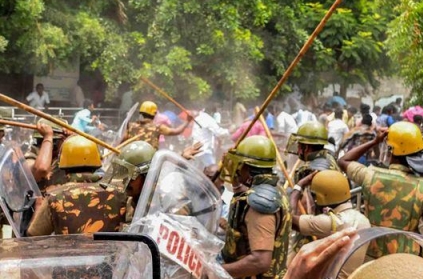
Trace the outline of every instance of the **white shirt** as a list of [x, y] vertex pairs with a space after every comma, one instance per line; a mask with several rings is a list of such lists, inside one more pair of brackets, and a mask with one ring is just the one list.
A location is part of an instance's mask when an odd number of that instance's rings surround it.
[[215, 112], [213, 115], [213, 117], [219, 125], [221, 122], [221, 116], [220, 112]]
[[194, 119], [203, 127], [201, 128], [194, 122], [192, 137], [194, 142], [202, 142], [203, 144], [202, 150], [203, 152], [198, 155], [205, 153], [213, 154], [214, 149], [215, 137], [221, 137], [219, 136], [229, 135], [229, 131], [219, 126], [214, 118], [208, 114], [204, 112], [200, 112], [198, 116]]
[[344, 135], [349, 131], [348, 127], [342, 119], [334, 119], [328, 123], [328, 138], [333, 137], [335, 141], [335, 150], [338, 150], [339, 147], [342, 142]]
[[315, 115], [309, 111], [300, 109], [299, 111], [293, 114], [292, 115], [294, 119], [295, 119], [298, 126], [299, 127], [305, 123], [307, 122], [314, 121], [312, 122], [317, 121], [317, 119]]
[[26, 99], [31, 107], [39, 109], [45, 107], [45, 104], [49, 104], [50, 102], [49, 97], [47, 92], [43, 91], [43, 93], [41, 96], [37, 93], [39, 92], [34, 91], [28, 95]]
[[296, 133], [298, 129], [298, 127], [294, 118], [289, 114], [283, 111], [277, 117], [278, 132], [288, 134]]

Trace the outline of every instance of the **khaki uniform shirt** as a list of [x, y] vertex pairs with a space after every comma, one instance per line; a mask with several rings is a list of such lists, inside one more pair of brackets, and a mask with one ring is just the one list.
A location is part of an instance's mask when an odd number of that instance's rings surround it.
[[250, 208], [246, 214], [245, 220], [247, 228], [250, 247], [251, 251], [265, 250], [266, 251], [273, 251], [274, 247], [275, 232], [276, 224], [276, 219], [274, 214], [262, 214]]
[[[331, 210], [331, 214], [327, 213], [318, 215], [301, 215], [299, 221], [300, 233], [304, 235], [313, 235], [319, 238], [324, 238], [338, 231], [340, 231], [346, 228], [353, 227], [359, 229], [370, 228], [370, 221], [362, 214], [358, 211], [353, 209], [351, 202], [347, 202], [336, 207], [335, 209]], [[352, 255], [343, 267], [338, 278], [347, 279], [349, 275], [363, 263], [366, 255], [367, 245], [365, 245]]]

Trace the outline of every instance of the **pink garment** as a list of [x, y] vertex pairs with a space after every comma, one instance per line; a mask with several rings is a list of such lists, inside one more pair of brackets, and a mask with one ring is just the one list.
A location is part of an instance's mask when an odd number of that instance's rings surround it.
[[414, 115], [422, 115], [423, 117], [423, 108], [420, 106], [413, 106], [415, 107], [410, 107], [409, 109], [404, 112], [403, 112], [402, 116], [408, 120], [408, 121], [413, 122]]
[[[165, 125], [171, 127], [172, 124], [171, 123], [170, 119], [165, 115], [158, 112], [155, 117], [154, 119], [154, 123], [158, 125]], [[160, 135], [159, 139], [159, 143], [161, 143], [165, 142], [165, 138], [164, 135]]]
[[[267, 136], [264, 128], [260, 122], [258, 121], [256, 121], [248, 133], [246, 137], [249, 137], [254, 135], [258, 135]], [[234, 142], [238, 140], [238, 139], [248, 127], [250, 125], [251, 121], [246, 121], [237, 129], [235, 133], [232, 134], [231, 139]]]

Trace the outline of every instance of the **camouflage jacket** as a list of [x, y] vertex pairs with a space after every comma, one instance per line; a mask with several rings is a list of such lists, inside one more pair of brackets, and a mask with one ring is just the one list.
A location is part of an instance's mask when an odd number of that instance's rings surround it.
[[[417, 232], [419, 220], [423, 213], [423, 179], [412, 174], [407, 167], [400, 165], [391, 165], [389, 169], [385, 169], [372, 167], [372, 176], [365, 180], [363, 191], [366, 209], [366, 214], [372, 226], [376, 226], [392, 228], [407, 231]], [[420, 246], [412, 240], [409, 239], [404, 236], [388, 236], [379, 238], [371, 242], [368, 251], [369, 256], [376, 258], [393, 253], [412, 253], [418, 255], [420, 250]]]
[[[49, 177], [43, 179], [37, 183], [38, 186], [40, 190], [43, 195], [45, 194], [47, 188], [52, 185], [56, 185], [63, 184], [67, 182], [65, 171], [61, 170], [58, 166], [59, 164], [59, 159], [57, 159], [59, 158], [53, 159]], [[29, 151], [25, 154], [25, 159], [29, 159], [36, 160], [37, 157], [39, 153], [39, 148], [35, 147], [36, 146], [31, 146]]]
[[56, 188], [49, 193], [48, 200], [54, 230], [56, 234], [65, 234], [103, 232], [119, 231], [121, 224], [125, 221], [126, 205], [126, 198], [124, 194], [113, 187], [109, 187], [103, 188], [98, 182], [101, 177], [93, 174], [85, 174], [77, 173], [68, 175], [69, 182]]
[[251, 189], [243, 193], [234, 195], [231, 202], [225, 245], [222, 251], [222, 255], [226, 263], [234, 262], [244, 257], [250, 253], [250, 247], [247, 227], [245, 222], [245, 218], [249, 208], [247, 200], [248, 196], [253, 192], [255, 186], [263, 184], [269, 184], [277, 187], [281, 194], [280, 209], [275, 214], [277, 226], [275, 232], [274, 250], [273, 250], [271, 266], [269, 270], [256, 278], [282, 278], [286, 272], [286, 268], [288, 252], [289, 236], [291, 227], [292, 219], [290, 211], [288, 198], [283, 188], [276, 186], [277, 178], [273, 176], [255, 176]]
[[325, 169], [336, 170], [341, 171], [333, 155], [332, 156], [328, 150], [323, 149], [319, 151], [311, 153], [307, 157], [304, 165], [299, 168], [295, 171], [295, 183], [296, 183], [303, 178], [315, 170], [321, 170]]
[[147, 120], [142, 120], [134, 123], [130, 123], [128, 129], [128, 137], [130, 138], [135, 136], [136, 135], [143, 134], [137, 139], [140, 140], [145, 141], [152, 145], [154, 148], [158, 149], [159, 145], [160, 129], [160, 125], [156, 125], [153, 121]]

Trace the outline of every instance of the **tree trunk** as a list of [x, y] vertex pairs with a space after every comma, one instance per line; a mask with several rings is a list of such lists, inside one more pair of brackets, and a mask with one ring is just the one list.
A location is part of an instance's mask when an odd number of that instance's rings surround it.
[[346, 83], [342, 82], [341, 81], [340, 88], [340, 92], [339, 92], [341, 97], [343, 97], [346, 101], [347, 97], [347, 89], [348, 85]]

